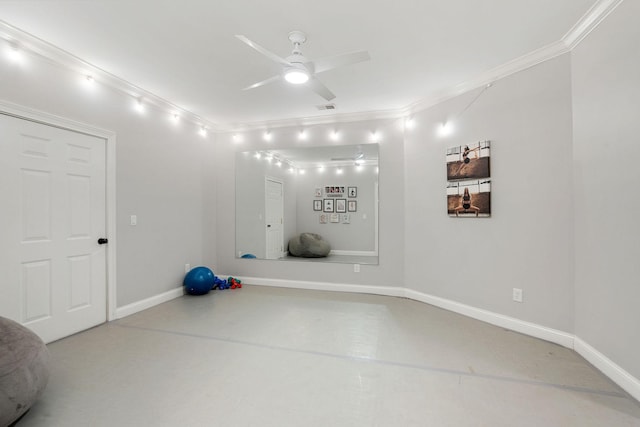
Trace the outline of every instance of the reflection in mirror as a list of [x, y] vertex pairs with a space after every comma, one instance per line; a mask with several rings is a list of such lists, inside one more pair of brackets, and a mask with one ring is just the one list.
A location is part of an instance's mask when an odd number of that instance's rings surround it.
[[[378, 144], [373, 144], [293, 148], [238, 152], [236, 158], [236, 257], [297, 261], [336, 262], [360, 264], [378, 264]], [[325, 257], [323, 252], [325, 241], [330, 247], [330, 251]], [[293, 237], [298, 244], [302, 240], [302, 250], [299, 244], [288, 245]]]

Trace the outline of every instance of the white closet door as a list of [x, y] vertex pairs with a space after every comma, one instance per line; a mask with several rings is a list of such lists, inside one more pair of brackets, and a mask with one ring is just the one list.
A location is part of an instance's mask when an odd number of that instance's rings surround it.
[[0, 243], [0, 315], [16, 320], [33, 330], [47, 343], [96, 325], [106, 321], [106, 247], [97, 240], [105, 237], [106, 221], [105, 179], [106, 143], [104, 139], [0, 114], [0, 187], [2, 214], [0, 225], [2, 236]]

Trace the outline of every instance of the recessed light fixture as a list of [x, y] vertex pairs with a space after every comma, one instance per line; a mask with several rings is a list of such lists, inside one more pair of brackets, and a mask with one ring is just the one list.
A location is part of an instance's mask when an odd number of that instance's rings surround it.
[[272, 134], [268, 131], [266, 131], [263, 135], [264, 139], [267, 141], [271, 141], [272, 137]]
[[300, 130], [298, 136], [300, 140], [306, 140], [307, 135], [306, 134], [305, 130], [303, 129], [304, 130]]
[[339, 134], [337, 130], [334, 130], [334, 131], [330, 133], [330, 136], [331, 140], [336, 141], [339, 139]]
[[343, 173], [343, 169], [341, 168], [337, 168], [336, 170], [336, 174], [341, 175]]
[[242, 140], [242, 135], [240, 134], [233, 134], [232, 137], [233, 141], [236, 142], [241, 142]]
[[202, 137], [206, 137], [207, 135], [207, 130], [205, 126], [201, 126], [200, 131], [199, 129], [199, 133]]

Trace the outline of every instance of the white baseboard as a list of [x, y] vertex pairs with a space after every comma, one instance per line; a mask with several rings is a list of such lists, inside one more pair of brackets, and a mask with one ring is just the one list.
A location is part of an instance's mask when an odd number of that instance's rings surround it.
[[574, 347], [575, 351], [583, 357], [638, 401], [640, 401], [640, 381], [600, 352], [578, 337], [575, 337], [575, 342]]
[[433, 305], [456, 313], [511, 330], [558, 344], [573, 349], [574, 347], [574, 335], [569, 333], [507, 316], [446, 299], [426, 294], [409, 289], [405, 289], [405, 295], [407, 298]]
[[184, 295], [184, 288], [182, 286], [155, 296], [120, 307], [116, 308], [116, 319], [124, 318], [125, 317], [144, 310]]
[[338, 250], [331, 250], [329, 255], [338, 255], [359, 256], [373, 256], [371, 257], [378, 256], [378, 255], [376, 251], [360, 251]]
[[250, 277], [238, 277], [244, 284], [268, 286], [300, 289], [345, 292], [382, 295], [387, 296], [404, 297], [403, 288], [397, 287], [385, 287], [335, 283], [306, 281], [278, 279], [273, 279]]

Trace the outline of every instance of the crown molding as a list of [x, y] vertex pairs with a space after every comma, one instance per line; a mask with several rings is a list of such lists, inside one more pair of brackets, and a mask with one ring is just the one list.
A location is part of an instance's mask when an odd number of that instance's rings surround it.
[[215, 123], [187, 109], [180, 107], [161, 97], [89, 63], [84, 60], [37, 37], [0, 20], [0, 35], [10, 42], [14, 42], [35, 54], [56, 65], [62, 66], [80, 74], [91, 74], [95, 80], [107, 85], [133, 98], [143, 98], [146, 103], [177, 112], [183, 119], [200, 126], [205, 126], [211, 131], [220, 133], [302, 126], [308, 126], [353, 122], [394, 119], [406, 117], [475, 89], [492, 84], [499, 80], [571, 51], [613, 11], [621, 4], [624, 0], [598, 0], [560, 40], [517, 58], [444, 90], [432, 94], [418, 101], [399, 109], [372, 111], [326, 115], [266, 121], [239, 123]]
[[217, 131], [218, 125], [187, 109], [180, 107], [168, 100], [161, 97], [80, 58], [71, 53], [56, 46], [40, 38], [0, 20], [0, 37], [5, 39], [10, 43], [14, 43], [23, 50], [37, 56], [52, 65], [64, 68], [79, 75], [90, 75], [95, 81], [105, 85], [134, 99], [142, 99], [145, 104], [157, 107], [179, 114], [182, 119], [193, 123], [199, 126], [203, 126], [212, 131]]
[[594, 4], [576, 24], [562, 37], [561, 41], [566, 45], [569, 50], [572, 50], [593, 30], [614, 10], [624, 1], [622, 0], [600, 0]]

